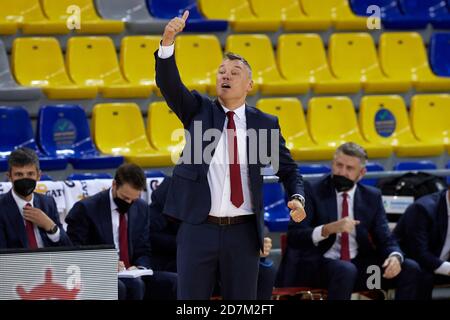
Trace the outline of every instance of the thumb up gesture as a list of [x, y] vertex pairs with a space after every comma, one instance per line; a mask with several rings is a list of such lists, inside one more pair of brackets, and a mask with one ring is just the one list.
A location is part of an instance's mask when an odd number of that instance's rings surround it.
[[189, 11], [187, 10], [186, 10], [181, 18], [177, 17], [176, 17], [169, 21], [169, 22], [166, 26], [163, 34], [162, 43], [163, 46], [167, 46], [172, 45], [175, 39], [175, 36], [183, 30], [185, 26], [185, 23], [189, 15]]

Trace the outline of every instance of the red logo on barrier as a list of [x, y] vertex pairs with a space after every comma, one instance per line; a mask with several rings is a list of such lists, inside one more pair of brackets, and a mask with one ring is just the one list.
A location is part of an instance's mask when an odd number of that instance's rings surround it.
[[43, 283], [37, 285], [33, 288], [27, 291], [25, 290], [23, 286], [19, 285], [16, 288], [16, 292], [21, 300], [75, 300], [80, 292], [80, 285], [78, 285], [72, 289], [68, 289], [64, 286], [53, 281], [53, 274], [51, 269], [47, 269], [45, 273], [45, 279]]

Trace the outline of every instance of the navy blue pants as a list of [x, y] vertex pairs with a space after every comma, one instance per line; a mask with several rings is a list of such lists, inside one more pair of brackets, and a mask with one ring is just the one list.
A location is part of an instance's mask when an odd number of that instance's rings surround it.
[[216, 283], [220, 279], [222, 297], [227, 300], [231, 299], [254, 300], [257, 296], [257, 284], [259, 257], [260, 251], [255, 223], [251, 221], [246, 223], [224, 226], [206, 223], [198, 225], [194, 225], [183, 222], [177, 234], [177, 260], [178, 282], [178, 299], [210, 299]]

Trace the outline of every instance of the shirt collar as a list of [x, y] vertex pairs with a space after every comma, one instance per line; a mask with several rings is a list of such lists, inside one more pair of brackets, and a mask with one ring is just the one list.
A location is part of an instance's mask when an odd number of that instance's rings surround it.
[[227, 113], [229, 111], [233, 111], [239, 120], [244, 120], [246, 119], [245, 112], [245, 103], [238, 108], [234, 110], [231, 110], [222, 105], [221, 105], [225, 113]]
[[[348, 200], [353, 199], [354, 197], [354, 196], [356, 189], [357, 185], [355, 182], [355, 185], [349, 190], [345, 192], [348, 194]], [[339, 197], [343, 197], [344, 192], [337, 192], [336, 190], [336, 192]]]
[[117, 211], [118, 208], [116, 204], [113, 199], [112, 188], [109, 189], [109, 194], [110, 202], [111, 212]]
[[21, 214], [23, 215], [23, 209], [27, 203], [30, 203], [33, 207], [34, 195], [33, 193], [30, 201], [26, 201], [21, 198], [15, 193], [14, 189], [12, 189], [12, 195], [18, 207]]

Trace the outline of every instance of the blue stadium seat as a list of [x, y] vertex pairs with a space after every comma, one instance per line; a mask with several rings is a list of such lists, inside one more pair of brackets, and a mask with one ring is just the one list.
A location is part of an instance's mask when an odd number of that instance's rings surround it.
[[434, 73], [440, 76], [450, 77], [450, 33], [436, 33], [431, 36], [429, 51], [429, 57], [431, 66]]
[[433, 162], [426, 160], [422, 161], [410, 161], [400, 162], [395, 165], [393, 169], [396, 171], [407, 171], [428, 170], [435, 170], [438, 168], [437, 167]]
[[404, 13], [405, 14], [412, 17], [416, 17], [419, 19], [428, 19], [435, 28], [441, 28], [446, 29], [450, 28], [450, 13], [448, 9], [445, 1], [439, 0], [398, 0], [401, 8]]
[[73, 173], [66, 178], [66, 180], [85, 180], [104, 179], [111, 179], [113, 178], [111, 174], [107, 173]]
[[403, 13], [397, 0], [350, 0], [351, 8], [357, 15], [366, 16], [372, 15], [371, 13], [367, 13], [367, 8], [372, 5], [380, 6], [381, 10], [381, 18], [383, 26], [387, 29], [398, 29], [402, 30], [409, 29], [425, 29], [429, 21], [429, 16], [408, 15]]
[[101, 155], [94, 145], [90, 135], [89, 125], [84, 111], [80, 106], [74, 105], [60, 105], [56, 106], [42, 106], [39, 111], [37, 130], [37, 137], [38, 143], [46, 155], [53, 156], [60, 156], [68, 159], [75, 169], [98, 169], [115, 168], [123, 163], [123, 156]]
[[[380, 164], [375, 162], [369, 162], [367, 163], [366, 164], [366, 168], [367, 172], [377, 172], [384, 171], [384, 167]], [[376, 186], [378, 181], [378, 179], [376, 178], [365, 178], [361, 180], [361, 182], [362, 184], [372, 186]]]
[[171, 19], [177, 16], [181, 16], [185, 10], [189, 10], [189, 16], [184, 31], [193, 32], [215, 32], [226, 31], [228, 27], [228, 22], [225, 20], [210, 20], [203, 17], [198, 8], [196, 0], [147, 0], [147, 4], [150, 12], [155, 18], [166, 19]]
[[50, 176], [46, 174], [41, 174], [40, 181], [53, 181], [53, 178]]
[[264, 221], [270, 232], [283, 232], [287, 231], [288, 224], [290, 219], [290, 211], [286, 204], [284, 192], [281, 183], [265, 183], [263, 187], [264, 201]]
[[330, 166], [326, 165], [316, 164], [312, 164], [310, 165], [299, 165], [298, 167], [300, 174], [304, 175], [305, 174], [316, 174], [327, 173], [331, 172], [331, 170]]
[[66, 159], [59, 157], [52, 157], [46, 156], [40, 152], [36, 144], [30, 118], [28, 113], [24, 108], [17, 106], [18, 107], [0, 106], [0, 171], [7, 171], [7, 159], [10, 153], [15, 149], [19, 147], [27, 147], [36, 151], [40, 161], [40, 166], [42, 170], [65, 170], [68, 163]]
[[144, 172], [147, 178], [164, 177], [166, 176], [162, 171], [158, 170], [149, 170]]

